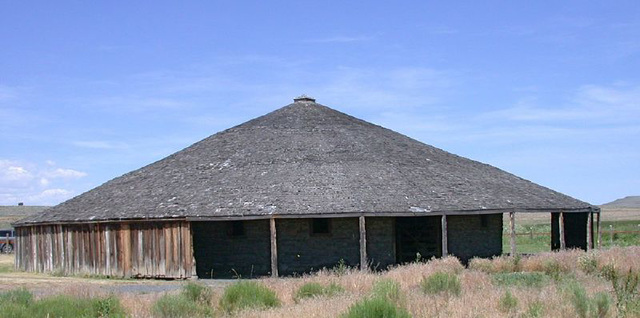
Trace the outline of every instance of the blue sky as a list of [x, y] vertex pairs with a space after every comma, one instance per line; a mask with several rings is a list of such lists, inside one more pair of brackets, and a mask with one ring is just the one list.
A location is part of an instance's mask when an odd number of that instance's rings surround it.
[[294, 97], [304, 93], [316, 98], [318, 102], [454, 153], [489, 164], [590, 203], [599, 204], [629, 195], [640, 195], [640, 4], [636, 1], [531, 1], [472, 1], [454, 4], [426, 1], [370, 2], [324, 1], [248, 1], [154, 2], [14, 1], [0, 0], [0, 205], [29, 204], [57, 204], [131, 170], [142, 167], [210, 135], [290, 103]]

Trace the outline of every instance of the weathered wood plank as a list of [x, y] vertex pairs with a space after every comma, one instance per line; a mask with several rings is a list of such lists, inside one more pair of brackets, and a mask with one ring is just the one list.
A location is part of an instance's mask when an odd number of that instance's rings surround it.
[[564, 214], [565, 213], [561, 212], [559, 214], [559, 232], [560, 248], [561, 250], [565, 250], [566, 248], [565, 231], [564, 220]]
[[593, 246], [592, 245], [592, 229], [593, 231], [592, 221], [593, 213], [591, 212], [588, 213], [587, 224], [587, 233], [586, 237], [587, 243], [587, 250], [591, 250]]
[[596, 213], [597, 221], [597, 225], [596, 223], [597, 229], [597, 248], [600, 249], [601, 247], [601, 213], [600, 211]]
[[271, 217], [270, 222], [270, 234], [271, 256], [271, 271], [272, 277], [278, 277], [278, 264], [277, 241], [276, 226], [275, 219]]
[[365, 216], [360, 216], [359, 219], [359, 230], [360, 242], [359, 240], [360, 246], [360, 270], [364, 270], [368, 268], [367, 256], [366, 241], [366, 223]]
[[447, 224], [447, 220], [446, 215], [443, 214], [441, 217], [441, 251], [442, 258], [448, 256], [448, 243]]
[[511, 256], [515, 256], [516, 254], [516, 241], [515, 220], [515, 212], [513, 211], [509, 213], [510, 223], [510, 250]]

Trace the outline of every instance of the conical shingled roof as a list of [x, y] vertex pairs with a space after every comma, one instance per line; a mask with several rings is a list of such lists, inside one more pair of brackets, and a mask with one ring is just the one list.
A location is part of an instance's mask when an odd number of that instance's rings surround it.
[[464, 158], [425, 144], [398, 133], [353, 117], [316, 103], [313, 99], [306, 97], [273, 112], [211, 136], [161, 160], [112, 180], [96, 188], [49, 209], [42, 214], [19, 221], [17, 226], [33, 223], [68, 222], [81, 222], [105, 220], [184, 218], [194, 219], [246, 217], [342, 215], [411, 215], [483, 213], [491, 211], [590, 211], [591, 205], [533, 183], [486, 164]]

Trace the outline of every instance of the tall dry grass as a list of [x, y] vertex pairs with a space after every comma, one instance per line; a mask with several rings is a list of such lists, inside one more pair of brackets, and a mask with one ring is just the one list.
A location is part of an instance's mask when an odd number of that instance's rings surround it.
[[[640, 246], [586, 252], [577, 250], [545, 253], [518, 258], [504, 257], [472, 261], [466, 269], [455, 257], [431, 260], [425, 263], [415, 263], [394, 267], [384, 272], [373, 272], [348, 269], [344, 274], [326, 270], [296, 278], [264, 278], [257, 281], [275, 292], [281, 303], [279, 307], [263, 310], [245, 310], [231, 314], [215, 309], [216, 317], [337, 317], [346, 312], [353, 304], [370, 296], [375, 283], [384, 279], [398, 282], [403, 295], [402, 306], [414, 317], [577, 317], [577, 311], [572, 302], [569, 286], [577, 284], [586, 290], [588, 297], [592, 298], [598, 293], [605, 292], [615, 301], [612, 284], [598, 272], [608, 265], [619, 271], [640, 273]], [[444, 294], [428, 295], [420, 289], [420, 281], [436, 272], [452, 273], [458, 277], [463, 287], [458, 297]], [[132, 317], [152, 317], [151, 306], [163, 293], [121, 296], [121, 303]], [[494, 277], [497, 273], [539, 272], [548, 277], [543, 284], [532, 285], [520, 284], [499, 284]], [[295, 293], [301, 286], [311, 282], [323, 285], [336, 284], [344, 288], [344, 292], [331, 296], [320, 296], [295, 300]], [[84, 286], [75, 286], [62, 292], [80, 297], [99, 296], [104, 292]], [[499, 304], [508, 290], [517, 300], [515, 308], [505, 311]], [[215, 286], [210, 304], [218, 304], [223, 290], [216, 281], [207, 281], [203, 283]], [[614, 303], [605, 317], [616, 317], [618, 313]], [[515, 275], [520, 277], [528, 275]]]

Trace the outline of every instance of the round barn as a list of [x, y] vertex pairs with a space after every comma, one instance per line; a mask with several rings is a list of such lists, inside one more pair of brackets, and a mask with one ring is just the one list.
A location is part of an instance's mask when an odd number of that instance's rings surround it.
[[489, 257], [502, 254], [503, 214], [510, 215], [512, 228], [514, 215], [521, 213], [542, 212], [551, 213], [552, 248], [589, 248], [593, 246], [594, 215], [600, 217], [597, 207], [533, 183], [489, 165], [458, 156], [319, 104], [312, 97], [300, 96], [289, 105], [209, 137], [154, 163], [116, 178], [98, 187], [14, 224], [17, 238], [16, 268], [27, 271], [151, 278], [206, 278], [276, 276], [307, 272], [343, 262], [347, 265], [382, 269], [390, 265], [414, 261], [418, 253], [423, 258], [453, 255], [465, 261], [473, 257]]

